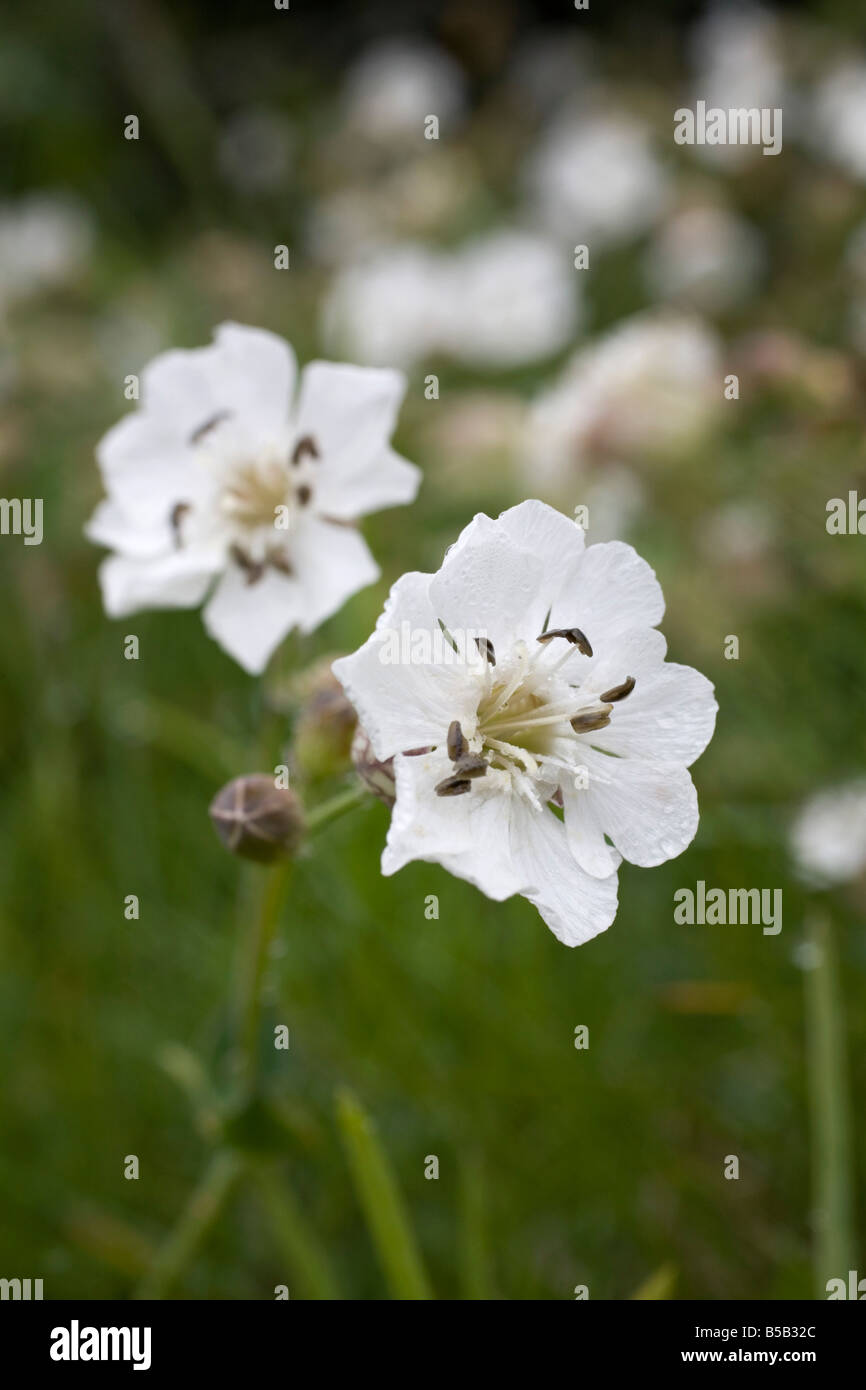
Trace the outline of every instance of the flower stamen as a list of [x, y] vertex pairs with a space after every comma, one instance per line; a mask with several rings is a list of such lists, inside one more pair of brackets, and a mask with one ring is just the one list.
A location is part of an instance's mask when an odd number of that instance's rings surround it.
[[192, 433], [189, 438], [190, 444], [197, 444], [212, 430], [219, 424], [230, 417], [231, 411], [223, 410], [216, 413], [209, 418]]
[[599, 698], [601, 702], [608, 703], [612, 703], [620, 701], [624, 699], [631, 693], [634, 688], [636, 683], [635, 678], [630, 676], [621, 684], [616, 686], [602, 694]]
[[296, 466], [300, 464], [304, 457], [309, 457], [315, 460], [320, 459], [320, 451], [314, 438], [310, 435], [305, 435], [298, 440], [291, 455], [291, 461], [292, 465]]
[[569, 721], [575, 733], [588, 733], [606, 727], [610, 722], [611, 705], [606, 705], [600, 710], [587, 712], [576, 716]]
[[452, 762], [456, 762], [468, 752], [468, 745], [466, 741], [459, 721], [455, 720], [449, 726], [446, 743], [448, 755]]
[[174, 504], [171, 510], [169, 520], [173, 536], [175, 548], [180, 549], [183, 545], [183, 538], [181, 526], [184, 517], [192, 508], [190, 503], [181, 501]]
[[566, 629], [558, 629], [548, 630], [539, 635], [536, 640], [541, 643], [545, 644], [555, 638], [563, 638], [571, 644], [576, 646], [580, 652], [588, 657], [593, 657], [593, 650], [589, 641], [580, 628], [573, 627]]

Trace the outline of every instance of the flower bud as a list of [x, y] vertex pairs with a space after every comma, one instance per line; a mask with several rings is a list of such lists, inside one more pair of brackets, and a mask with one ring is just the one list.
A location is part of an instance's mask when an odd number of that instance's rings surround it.
[[396, 799], [396, 785], [394, 773], [393, 758], [381, 761], [376, 758], [370, 740], [362, 727], [358, 725], [351, 747], [351, 758], [358, 775], [368, 788], [389, 808], [393, 807]]
[[341, 685], [331, 671], [329, 660], [307, 672], [301, 687], [304, 702], [296, 724], [293, 742], [293, 752], [299, 769], [305, 776], [313, 779], [330, 776], [344, 771], [348, 762], [357, 716]]
[[209, 814], [221, 841], [230, 852], [261, 863], [267, 863], [291, 856], [297, 851], [305, 832], [303, 808], [297, 796], [289, 789], [276, 786], [273, 776], [265, 774], [250, 774], [233, 779], [218, 792], [210, 805]]

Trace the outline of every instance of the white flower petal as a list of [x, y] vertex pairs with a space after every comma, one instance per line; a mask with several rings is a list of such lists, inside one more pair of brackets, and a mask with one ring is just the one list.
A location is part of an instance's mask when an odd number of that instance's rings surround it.
[[590, 784], [582, 791], [568, 785], [563, 786], [566, 825], [570, 847], [581, 865], [591, 874], [610, 872], [610, 854], [604, 855], [598, 844], [598, 833], [606, 835], [626, 860], [648, 868], [677, 856], [692, 842], [699, 823], [697, 795], [688, 771], [681, 764], [631, 759], [611, 759], [590, 749], [585, 758]]
[[632, 628], [657, 626], [664, 613], [664, 598], [654, 571], [630, 545], [616, 540], [591, 545], [583, 552], [572, 588], [564, 588], [554, 605], [550, 621], [552, 627], [580, 626], [594, 647], [602, 638], [608, 646], [619, 636]]
[[226, 411], [258, 435], [281, 432], [286, 426], [296, 375], [296, 362], [291, 346], [280, 337], [265, 330], [225, 322], [216, 330], [213, 345], [191, 350], [172, 350], [154, 359], [142, 373], [142, 407], [148, 416], [170, 422], [178, 438], [188, 442], [191, 434], [219, 412]]
[[442, 743], [453, 719], [468, 725], [474, 719], [477, 702], [477, 665], [472, 677], [454, 653], [454, 663], [438, 662], [416, 663], [411, 660], [391, 661], [391, 655], [412, 657], [412, 641], [439, 631], [429, 594], [430, 575], [414, 572], [402, 576], [393, 587], [374, 634], [357, 652], [333, 663], [333, 670], [356, 709], [377, 757], [383, 759], [405, 750]]
[[569, 848], [564, 824], [549, 810], [535, 811], [519, 798], [514, 798], [511, 825], [511, 840], [516, 872], [523, 878], [526, 885], [520, 890], [535, 906], [554, 935], [566, 945], [575, 946], [582, 944], [606, 929], [613, 922], [617, 908], [617, 877], [615, 872], [604, 878], [588, 876], [575, 860]]
[[353, 474], [341, 478], [331, 474], [327, 461], [321, 471], [316, 496], [316, 506], [320, 513], [342, 520], [354, 520], [375, 511], [409, 503], [415, 499], [422, 477], [421, 470], [386, 445], [365, 468], [357, 468]]
[[429, 754], [395, 757], [397, 796], [382, 862], [383, 873], [390, 876], [412, 860], [437, 861], [454, 874], [474, 884], [490, 898], [499, 901], [521, 891], [521, 882], [514, 872], [509, 835], [509, 794], [489, 792], [477, 782], [470, 793], [454, 797], [439, 797], [435, 786], [454, 770], [444, 747]]
[[176, 420], [169, 416], [150, 416], [140, 411], [124, 418], [109, 430], [97, 445], [97, 456], [107, 493], [129, 518], [132, 525], [137, 524], [145, 528], [163, 527], [167, 537], [170, 510], [177, 501], [196, 502], [209, 490], [209, 480], [204, 470], [196, 467], [194, 454], [182, 432], [178, 430]]
[[[606, 841], [600, 817], [600, 807], [597, 799], [590, 794], [590, 786], [578, 790], [571, 779], [565, 776], [560, 784], [564, 807], [567, 841], [573, 857], [588, 874], [597, 878], [606, 878], [618, 865], [618, 855]], [[584, 765], [589, 766], [591, 749], [584, 759]]]
[[180, 550], [168, 552], [161, 557], [143, 559], [114, 554], [102, 562], [99, 573], [104, 605], [109, 616], [118, 617], [149, 608], [178, 608], [195, 606], [202, 601], [214, 576], [214, 567], [201, 556]]
[[250, 674], [260, 674], [273, 651], [291, 629], [301, 622], [304, 606], [303, 592], [297, 580], [269, 568], [255, 584], [248, 584], [245, 576], [236, 565], [226, 570], [203, 612], [204, 624], [210, 635]]
[[355, 528], [331, 524], [315, 516], [308, 516], [292, 535], [289, 545], [289, 558], [296, 573], [303, 597], [303, 609], [299, 625], [302, 631], [310, 632], [331, 615], [351, 596], [379, 578], [380, 571], [362, 535]]
[[592, 735], [592, 742], [603, 750], [625, 757], [644, 758], [651, 761], [670, 762], [690, 766], [704, 750], [713, 734], [718, 709], [712, 683], [698, 671], [688, 666], [665, 662], [654, 671], [645, 672], [630, 695], [616, 707], [609, 726]]
[[[587, 698], [597, 697], [623, 683], [627, 677], [632, 676], [643, 691], [644, 683], [660, 674], [668, 646], [664, 635], [655, 628], [637, 628], [616, 636], [612, 641], [607, 641], [605, 633], [596, 633], [593, 659], [583, 659], [579, 656], [574, 659], [581, 662], [579, 667], [573, 663], [566, 668], [571, 679], [573, 671], [580, 679], [581, 695]], [[634, 696], [634, 691], [614, 711], [612, 718], [616, 722]], [[589, 742], [598, 742], [594, 734]]]
[[518, 548], [507, 534], [495, 529], [485, 530], [483, 517], [473, 523], [481, 534], [479, 540], [462, 540], [449, 551], [440, 570], [430, 584], [430, 597], [437, 615], [451, 632], [470, 631], [487, 637], [499, 651], [505, 650], [517, 638], [525, 638], [533, 625], [544, 575], [543, 562], [527, 550]]
[[388, 444], [406, 388], [406, 376], [396, 371], [317, 361], [310, 363], [302, 373], [295, 425], [299, 438], [309, 434], [315, 440], [320, 455], [315, 489], [317, 511], [342, 519], [352, 519], [379, 507], [411, 501], [421, 478], [414, 466], [399, 458]]
[[488, 541], [509, 541], [518, 550], [530, 553], [541, 565], [541, 573], [532, 603], [523, 611], [522, 618], [525, 628], [519, 635], [533, 639], [541, 631], [545, 619], [561, 592], [570, 593], [577, 579], [578, 567], [585, 549], [585, 537], [582, 529], [556, 509], [538, 500], [531, 499], [505, 510], [495, 521], [483, 513], [478, 513], [465, 528], [447, 553], [445, 563], [450, 562], [462, 549]]
[[131, 558], [157, 558], [164, 555], [170, 544], [170, 527], [161, 520], [159, 524], [148, 527], [130, 519], [122, 509], [110, 498], [99, 503], [84, 528], [87, 539], [122, 553]]

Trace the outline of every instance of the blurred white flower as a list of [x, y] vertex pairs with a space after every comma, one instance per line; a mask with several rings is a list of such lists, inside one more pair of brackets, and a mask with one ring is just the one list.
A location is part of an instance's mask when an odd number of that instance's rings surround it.
[[740, 499], [723, 504], [708, 515], [699, 532], [700, 545], [710, 561], [742, 565], [752, 564], [763, 559], [773, 542], [775, 535], [774, 519], [771, 510], [763, 504], [752, 499]]
[[644, 268], [648, 285], [654, 296], [667, 301], [675, 300], [707, 312], [716, 312], [741, 303], [753, 291], [764, 262], [763, 246], [758, 231], [742, 218], [724, 208], [707, 205], [690, 207], [678, 212], [658, 230], [646, 254]]
[[437, 115], [441, 127], [450, 128], [461, 113], [465, 99], [465, 81], [459, 66], [435, 45], [415, 40], [393, 39], [378, 44], [365, 51], [347, 75], [344, 98], [349, 127], [376, 144], [398, 144], [424, 140], [424, 120], [429, 115]]
[[815, 92], [813, 120], [813, 147], [820, 153], [827, 155], [850, 175], [861, 181], [866, 180], [866, 61], [850, 62], [841, 64], [828, 73]]
[[401, 373], [314, 361], [303, 372], [295, 403], [296, 365], [291, 346], [270, 332], [224, 323], [208, 348], [170, 351], [156, 358], [142, 373], [141, 407], [110, 430], [97, 449], [107, 495], [88, 524], [88, 537], [115, 552], [101, 565], [100, 576], [106, 612], [117, 617], [143, 609], [197, 606], [215, 584], [203, 614], [208, 632], [249, 672], [261, 672], [274, 648], [294, 626], [310, 632], [380, 573], [353, 521], [369, 512], [412, 500], [418, 487], [419, 471], [393, 452], [388, 443], [406, 385]]
[[536, 398], [529, 411], [522, 454], [527, 474], [555, 486], [579, 476], [581, 469], [593, 459], [627, 460], [681, 451], [699, 440], [712, 421], [722, 397], [720, 344], [712, 330], [699, 319], [647, 312], [628, 319], [572, 358], [555, 384]]
[[526, 168], [526, 184], [531, 213], [552, 234], [567, 244], [610, 244], [627, 241], [652, 225], [665, 209], [669, 194], [668, 177], [653, 153], [646, 129], [636, 120], [624, 115], [572, 113], [561, 117], [542, 137]]
[[[782, 61], [778, 20], [773, 13], [757, 5], [716, 4], [712, 7], [694, 30], [691, 45], [694, 67], [692, 87], [693, 100], [705, 100], [707, 105], [725, 110], [744, 108], [783, 108], [786, 122], [792, 110]], [[739, 167], [762, 153], [758, 145], [730, 143], [722, 145], [696, 145], [693, 152], [706, 163]]]
[[844, 883], [857, 877], [866, 869], [866, 779], [859, 779], [848, 784], [819, 792], [804, 804], [792, 828], [790, 843], [791, 851], [800, 870], [808, 878], [825, 885]]
[[[607, 927], [616, 913], [616, 872], [621, 855], [640, 865], [655, 865], [681, 852], [694, 836], [698, 821], [696, 794], [687, 770], [713, 735], [716, 707], [711, 684], [693, 669], [665, 663], [666, 640], [654, 627], [664, 612], [663, 596], [652, 569], [628, 546], [618, 542], [585, 547], [581, 529], [539, 501], [527, 501], [493, 520], [481, 514], [465, 529], [436, 574], [410, 573], [396, 582], [375, 633], [360, 650], [332, 667], [355, 707], [378, 760], [394, 758], [396, 801], [381, 868], [389, 875], [413, 859], [439, 862], [498, 901], [519, 893], [532, 900], [555, 935], [568, 945], [579, 945]], [[452, 660], [391, 663], [384, 658], [390, 634], [405, 626], [414, 634], [430, 633], [429, 652], [443, 628], [457, 640]]]
[[358, 266], [351, 266], [337, 276], [323, 308], [324, 339], [361, 361], [375, 364], [390, 360], [407, 369], [435, 352], [473, 365], [495, 369], [521, 365], [553, 354], [572, 339], [578, 324], [578, 288], [569, 258], [547, 239], [526, 231], [502, 230], [472, 240], [453, 252], [436, 252], [412, 243], [388, 247]]
[[553, 354], [573, 338], [577, 325], [577, 276], [568, 257], [547, 239], [525, 231], [502, 230], [467, 243], [452, 257], [448, 269], [450, 279], [448, 317], [443, 348], [455, 358], [473, 365], [503, 367], [521, 365]]
[[94, 237], [93, 222], [87, 206], [69, 196], [45, 192], [0, 204], [0, 309], [6, 304], [61, 283], [77, 274], [86, 263], [91, 251]]
[[577, 490], [571, 487], [571, 500], [575, 506], [585, 506], [588, 518], [587, 536], [594, 542], [626, 537], [646, 504], [646, 492], [640, 477], [631, 469], [621, 464], [606, 462]]
[[384, 248], [365, 262], [348, 267], [336, 276], [322, 308], [322, 331], [325, 343], [363, 363], [378, 365], [393, 363], [407, 370], [434, 351], [443, 338], [447, 312], [448, 291], [445, 259], [421, 244], [405, 243]]

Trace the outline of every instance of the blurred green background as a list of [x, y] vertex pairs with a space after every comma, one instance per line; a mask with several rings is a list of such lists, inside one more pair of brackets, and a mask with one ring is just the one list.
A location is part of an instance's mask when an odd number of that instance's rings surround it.
[[[438, 145], [410, 156], [461, 160], [470, 190], [425, 221], [424, 240], [444, 247], [514, 219], [522, 163], [547, 119], [512, 77], [528, 47], [586, 62], [609, 99], [638, 111], [676, 182], [695, 178], [760, 231], [766, 265], [745, 300], [714, 311], [726, 370], [737, 371], [750, 333], [774, 331], [796, 345], [796, 367], [744, 384], [699, 442], [670, 456], [629, 460], [642, 495], [626, 535], [660, 575], [671, 659], [700, 667], [717, 684], [717, 736], [694, 770], [703, 818], [688, 853], [654, 871], [622, 867], [619, 916], [609, 931], [576, 952], [559, 945], [525, 900], [494, 904], [435, 865], [412, 865], [390, 880], [378, 872], [388, 813], [373, 801], [325, 830], [296, 870], [270, 970], [265, 1042], [276, 1020], [291, 1027], [291, 1051], [269, 1055], [267, 1086], [286, 1122], [272, 1152], [330, 1258], [345, 1298], [387, 1295], [334, 1120], [334, 1091], [348, 1085], [379, 1125], [437, 1296], [561, 1300], [586, 1283], [592, 1298], [627, 1298], [661, 1268], [668, 1294], [690, 1299], [814, 1297], [823, 1285], [815, 1210], [824, 1163], [806, 1063], [821, 1048], [803, 1004], [815, 963], [801, 948], [811, 922], [832, 931], [840, 964], [830, 1015], [842, 1027], [848, 1074], [821, 1075], [857, 1118], [866, 1092], [866, 883], [862, 871], [829, 888], [807, 883], [789, 851], [790, 826], [808, 797], [865, 773], [866, 569], [863, 537], [826, 534], [825, 502], [866, 484], [863, 356], [850, 334], [846, 246], [866, 215], [862, 184], [805, 139], [738, 169], [702, 169], [670, 140], [672, 95], [688, 70], [696, 6], [575, 16], [557, 6], [434, 5], [399, 12], [400, 29], [449, 54], [465, 81], [463, 115]], [[372, 628], [390, 583], [407, 569], [433, 569], [470, 516], [537, 494], [570, 510], [605, 464], [547, 491], [521, 472], [504, 438], [465, 441], [444, 427], [467, 397], [508, 419], [554, 379], [572, 349], [506, 370], [464, 366], [438, 354], [413, 364], [396, 444], [426, 475], [417, 504], [364, 523], [384, 576], [308, 640], [289, 639], [261, 683], [249, 678], [207, 638], [196, 612], [105, 619], [84, 523], [101, 492], [93, 445], [126, 408], [122, 379], [165, 346], [202, 346], [225, 317], [270, 328], [291, 340], [301, 362], [325, 353], [319, 310], [333, 275], [309, 230], [318, 201], [348, 184], [389, 204], [408, 155], [358, 141], [344, 114], [346, 70], [399, 23], [389, 7], [292, 5], [290, 13], [236, 6], [80, 3], [5, 14], [0, 111], [12, 156], [5, 164], [0, 309], [0, 492], [45, 500], [44, 544], [1, 537], [0, 854], [2, 1112], [0, 1276], [44, 1277], [46, 1298], [126, 1298], [194, 1187], [210, 1150], [165, 1049], [188, 1048], [221, 1086], [226, 1070], [226, 989], [257, 874], [222, 852], [207, 818], [208, 801], [229, 776], [292, 759], [293, 673], [360, 644]], [[295, 1278], [252, 1191], [242, 1188], [172, 1293], [215, 1300], [268, 1298]], [[16, 269], [15, 212], [33, 194], [75, 198], [84, 231], [70, 266], [27, 285]], [[700, 879], [713, 886], [783, 888], [784, 928], [676, 926], [672, 894]], [[593, 257], [582, 342], [648, 305], [637, 238]], [[816, 77], [808, 62], [851, 52], [854, 11], [819, 5], [785, 10], [778, 41], [802, 94]], [[237, 113], [267, 110], [275, 172], [245, 182], [224, 135]], [[854, 1134], [843, 1236], [857, 1268], [856, 1194], [866, 1176], [862, 1136]], [[349, 784], [349, 771], [302, 788], [310, 805]], [[273, 270], [276, 243], [291, 246], [291, 271]], [[123, 117], [140, 114], [141, 140], [123, 140]], [[440, 375], [441, 400], [424, 400], [426, 372]], [[749, 545], [737, 544], [744, 517], [761, 522]], [[141, 659], [124, 660], [123, 637], [137, 633]], [[124, 920], [124, 897], [139, 894], [140, 920]], [[140, 1180], [123, 1178], [126, 1154], [139, 1155]], [[740, 1156], [739, 1181], [722, 1176], [727, 1154]], [[439, 1181], [424, 1179], [427, 1154], [440, 1157]], [[590, 1049], [574, 1049], [576, 1025], [589, 1026]], [[424, 919], [429, 893], [440, 896], [439, 920]], [[727, 635], [739, 636], [739, 660], [724, 659]]]

